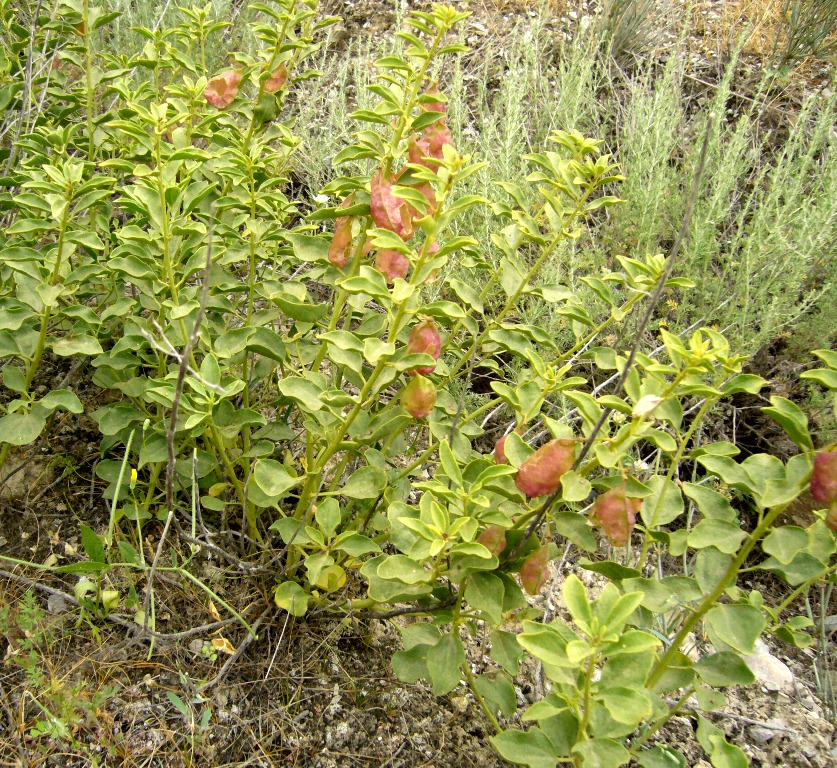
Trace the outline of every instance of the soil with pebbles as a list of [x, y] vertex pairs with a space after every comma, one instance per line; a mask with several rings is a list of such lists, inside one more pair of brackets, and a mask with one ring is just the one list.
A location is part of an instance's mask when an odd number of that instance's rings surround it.
[[[72, 743], [16, 736], [36, 765], [77, 768], [94, 764], [136, 766], [302, 766], [306, 768], [467, 768], [508, 766], [490, 747], [491, 727], [463, 682], [446, 697], [435, 698], [427, 684], [404, 685], [393, 677], [388, 660], [401, 644], [396, 623], [345, 621], [302, 622], [267, 607], [258, 640], [246, 644], [246, 633], [237, 624], [192, 638], [159, 641], [149, 659], [146, 644], [136, 644], [124, 627], [100, 627], [97, 633], [77, 630], [77, 614], [59, 599], [45, 597], [47, 632], [37, 649], [50, 680], [40, 685], [81, 691], [80, 701], [92, 701], [94, 692], [109, 690], [102, 703], [77, 710]], [[834, 728], [817, 697], [812, 675], [813, 652], [774, 645], [763, 647], [754, 668], [760, 681], [754, 686], [725, 689], [727, 703], [708, 717], [747, 753], [753, 767], [820, 768], [835, 763]], [[158, 630], [169, 634], [212, 621], [199, 597], [159, 584]], [[0, 681], [13, 718], [25, 711], [35, 716], [25, 699], [33, 693], [48, 705], [52, 693], [39, 692], [14, 659], [23, 637], [8, 632]], [[675, 746], [686, 754], [689, 766], [709, 767], [696, 739], [697, 717], [688, 711], [665, 727], [656, 742]], [[552, 577], [534, 604], [550, 617], [565, 613], [559, 597], [564, 577], [575, 570], [594, 592], [602, 577], [567, 566]], [[540, 668], [529, 661], [514, 682], [521, 707], [538, 700], [546, 688]], [[200, 685], [215, 678], [228, 658], [212, 643], [222, 638], [246, 647], [220, 682], [199, 693]], [[469, 662], [478, 673], [489, 667], [487, 638], [479, 636], [468, 641]], [[15, 734], [0, 719], [0, 760], [15, 761]], [[20, 603], [21, 585], [6, 579], [0, 582], [0, 605]], [[239, 605], [247, 599], [230, 588], [222, 596]], [[25, 514], [18, 535], [24, 533], [32, 512]], [[699, 644], [693, 653], [712, 652]], [[199, 724], [208, 711], [206, 726]]]

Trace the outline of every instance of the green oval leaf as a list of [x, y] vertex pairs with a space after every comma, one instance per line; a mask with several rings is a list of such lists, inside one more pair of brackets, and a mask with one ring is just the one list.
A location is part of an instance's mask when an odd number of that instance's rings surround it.
[[0, 418], [0, 443], [5, 443], [16, 446], [28, 445], [38, 438], [45, 427], [46, 423], [44, 416], [38, 413], [25, 413], [17, 412]]
[[704, 622], [707, 633], [714, 647], [719, 650], [731, 649], [743, 654], [752, 654], [754, 650], [756, 641], [766, 627], [766, 622], [760, 610], [754, 606], [746, 605], [720, 605], [713, 608], [705, 615]]
[[703, 681], [710, 686], [719, 687], [734, 685], [749, 685], [755, 682], [755, 676], [742, 658], [738, 654], [733, 652], [725, 651], [702, 657], [693, 667]]
[[303, 616], [307, 610], [308, 604], [308, 597], [300, 585], [294, 582], [286, 581], [277, 586], [274, 592], [274, 601], [279, 608], [286, 611], [295, 617]]
[[253, 476], [254, 481], [260, 490], [266, 495], [272, 497], [280, 497], [299, 483], [301, 478], [293, 477], [280, 462], [270, 459], [259, 459], [256, 464]]

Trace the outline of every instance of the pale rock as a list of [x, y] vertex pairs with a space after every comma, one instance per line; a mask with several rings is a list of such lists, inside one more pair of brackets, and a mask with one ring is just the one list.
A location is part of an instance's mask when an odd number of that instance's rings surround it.
[[748, 729], [749, 736], [753, 743], [760, 745], [764, 745], [780, 734], [780, 732], [763, 726], [753, 726]]
[[818, 718], [821, 711], [820, 707], [817, 701], [810, 693], [807, 693], [799, 698], [799, 702], [808, 712], [809, 717]]
[[798, 735], [793, 731], [789, 731], [785, 722], [778, 718], [772, 718], [763, 725], [753, 726], [748, 729], [751, 739], [758, 744], [765, 744], [774, 739], [783, 735], [792, 736]]
[[47, 604], [48, 612], [54, 614], [60, 614], [65, 613], [68, 609], [68, 605], [65, 599], [61, 595], [51, 594], [48, 599]]
[[770, 653], [768, 647], [762, 641], [758, 641], [753, 655], [742, 657], [760, 683], [769, 691], [774, 692], [792, 684], [794, 680], [794, 675], [786, 664]]

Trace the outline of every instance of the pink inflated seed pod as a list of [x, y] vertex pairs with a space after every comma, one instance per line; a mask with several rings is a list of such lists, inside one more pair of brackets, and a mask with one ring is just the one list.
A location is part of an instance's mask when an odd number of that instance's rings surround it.
[[209, 104], [219, 109], [225, 109], [233, 102], [239, 91], [242, 78], [241, 72], [234, 70], [230, 70], [210, 79], [204, 92], [204, 96]]
[[421, 375], [417, 375], [411, 379], [403, 391], [401, 401], [403, 407], [413, 418], [422, 419], [428, 416], [436, 403], [437, 395], [436, 387], [431, 380]]
[[562, 475], [571, 469], [575, 459], [575, 441], [567, 438], [560, 438], [551, 440], [526, 459], [520, 466], [515, 477], [515, 482], [519, 490], [530, 498], [553, 494], [558, 489]]
[[[412, 354], [429, 354], [434, 360], [438, 360], [441, 352], [442, 342], [438, 327], [432, 319], [422, 321], [412, 328], [407, 345], [407, 353]], [[436, 367], [435, 363], [431, 366], [423, 366], [407, 371], [407, 375], [426, 375], [434, 371]]]
[[624, 487], [609, 490], [597, 497], [593, 507], [592, 518], [615, 546], [627, 546], [636, 521], [636, 515], [641, 505], [641, 499], [628, 497]]

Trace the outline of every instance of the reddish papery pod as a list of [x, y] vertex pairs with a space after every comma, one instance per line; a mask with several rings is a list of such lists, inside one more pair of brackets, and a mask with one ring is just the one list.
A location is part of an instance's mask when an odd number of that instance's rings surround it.
[[[447, 104], [443, 101], [426, 101], [422, 100], [420, 106], [423, 111], [428, 112], [433, 112], [446, 113]], [[441, 94], [436, 85], [429, 87], [423, 96], [425, 98], [442, 95]]]
[[274, 93], [280, 90], [286, 83], [288, 79], [288, 67], [284, 64], [282, 64], [272, 72], [270, 76], [265, 82], [264, 87], [264, 91], [268, 93]]
[[592, 517], [612, 543], [616, 546], [627, 546], [635, 525], [636, 515], [641, 505], [641, 499], [627, 497], [624, 488], [614, 488], [600, 495], [594, 503]]
[[393, 181], [389, 178], [385, 178], [380, 170], [372, 178], [370, 184], [370, 196], [371, 214], [376, 226], [393, 232], [405, 240], [409, 239], [413, 233], [413, 209], [404, 201], [396, 197], [392, 193]]
[[575, 457], [575, 441], [567, 438], [552, 439], [530, 456], [521, 464], [515, 477], [515, 482], [519, 490], [529, 498], [550, 495], [556, 491], [560, 484], [561, 477], [572, 468]]
[[529, 556], [524, 562], [520, 572], [520, 576], [522, 584], [526, 592], [530, 595], [537, 595], [543, 587], [548, 577], [548, 572], [549, 550], [548, 545], [543, 545]]
[[231, 70], [215, 77], [210, 80], [204, 92], [204, 96], [209, 104], [219, 109], [224, 109], [229, 106], [238, 94], [242, 77], [241, 71]]
[[401, 403], [403, 407], [413, 418], [420, 419], [426, 418], [434, 407], [437, 397], [436, 387], [431, 380], [421, 375], [418, 375], [411, 379], [403, 391]]
[[[407, 345], [407, 354], [428, 354], [438, 361], [442, 346], [442, 339], [436, 324], [431, 318], [422, 321], [412, 328]], [[435, 371], [436, 364], [420, 367], [407, 371], [407, 375], [414, 376], [418, 374], [425, 375]]]
[[435, 166], [431, 165], [425, 158], [430, 156], [430, 147], [429, 142], [423, 137], [413, 136], [409, 138], [408, 147], [408, 162], [435, 170]]
[[[495, 444], [494, 455], [495, 464], [503, 464], [508, 463], [504, 448], [509, 434], [504, 434]], [[514, 434], [521, 435], [523, 430], [519, 427], [514, 430]]]
[[506, 464], [508, 461], [504, 449], [508, 434], [504, 435], [496, 442], [494, 452], [494, 458], [495, 464]]
[[331, 264], [338, 268], [344, 268], [349, 261], [352, 242], [352, 221], [351, 217], [340, 217], [335, 220], [335, 232], [329, 247], [328, 258]]
[[815, 456], [813, 471], [810, 484], [810, 493], [814, 500], [825, 505], [830, 505], [837, 500], [837, 450], [827, 452], [821, 452]]
[[[444, 157], [443, 150], [444, 145], [453, 145], [452, 135], [444, 120], [440, 120], [425, 129], [420, 137], [416, 136], [411, 137], [408, 146], [408, 162], [426, 167], [435, 171]], [[440, 162], [432, 162], [434, 160]]]
[[453, 140], [451, 132], [444, 120], [440, 120], [427, 128], [423, 133], [424, 138], [428, 143], [431, 157], [441, 160], [443, 159], [443, 146], [453, 146]]
[[380, 249], [376, 255], [374, 265], [377, 270], [383, 274], [388, 283], [392, 284], [395, 278], [405, 278], [408, 274], [410, 263], [407, 257], [397, 251], [388, 249]]
[[493, 555], [498, 557], [506, 549], [506, 530], [497, 525], [491, 525], [482, 532], [476, 541], [487, 548]]

